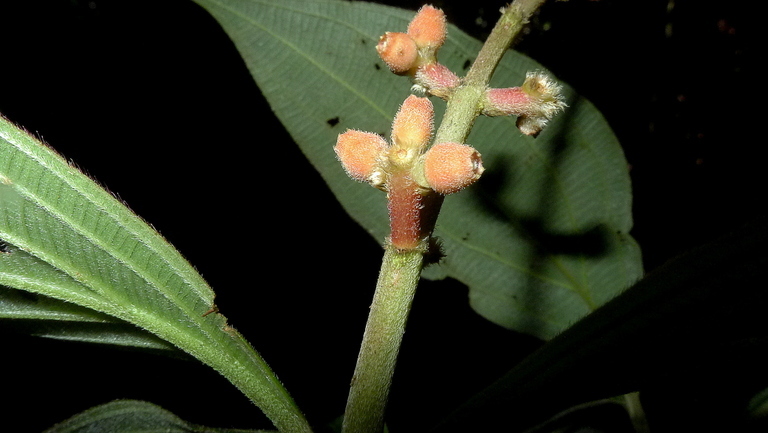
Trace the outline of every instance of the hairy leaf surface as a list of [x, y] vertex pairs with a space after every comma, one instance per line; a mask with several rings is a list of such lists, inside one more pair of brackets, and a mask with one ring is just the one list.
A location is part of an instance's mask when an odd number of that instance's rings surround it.
[[[160, 235], [113, 196], [50, 149], [0, 116], [0, 240], [3, 246], [0, 256], [0, 285], [32, 292], [75, 304], [115, 317], [144, 329], [190, 354], [219, 371], [254, 401], [276, 425], [288, 431], [308, 431], [309, 427], [291, 398], [264, 361], [242, 337], [228, 325], [224, 317], [214, 312], [213, 291], [188, 262]], [[92, 341], [112, 342], [114, 334], [106, 333], [101, 335], [91, 334]], [[25, 314], [32, 317], [29, 303]]]

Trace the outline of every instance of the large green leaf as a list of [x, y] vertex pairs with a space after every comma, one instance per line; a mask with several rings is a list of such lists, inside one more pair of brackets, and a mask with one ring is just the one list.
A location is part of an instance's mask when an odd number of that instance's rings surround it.
[[[549, 339], [636, 281], [642, 273], [639, 248], [629, 234], [632, 225], [630, 180], [622, 149], [599, 111], [566, 85], [565, 94], [570, 107], [536, 139], [519, 134], [513, 118], [479, 118], [468, 141], [481, 151], [487, 171], [478, 184], [446, 200], [436, 230], [447, 256], [439, 265], [426, 270], [429, 278], [453, 277], [469, 285], [471, 304], [480, 314], [503, 326]], [[413, 12], [368, 3], [319, 0], [256, 1], [250, 0], [195, 0], [215, 17], [233, 41], [271, 107], [352, 217], [380, 241], [387, 235], [388, 227], [384, 194], [349, 180], [336, 160], [332, 148], [338, 134], [351, 127], [387, 135], [393, 115], [410, 90], [408, 79], [391, 74], [373, 49], [384, 31], [404, 31]], [[467, 67], [482, 44], [451, 26], [447, 42], [438, 55], [441, 62], [459, 73]], [[501, 63], [492, 84], [498, 87], [521, 85], [526, 72], [544, 67], [527, 57], [510, 50]], [[438, 120], [445, 104], [436, 100]]]
[[[3, 246], [0, 256], [0, 285], [36, 293], [82, 306], [124, 320], [152, 333], [194, 356], [219, 371], [261, 408], [277, 427], [286, 431], [308, 431], [309, 427], [294, 402], [266, 364], [241, 335], [229, 326], [223, 316], [212, 312], [214, 294], [203, 279], [181, 255], [153, 229], [113, 196], [30, 135], [0, 116], [0, 240]], [[93, 339], [109, 340], [113, 335], [104, 334]]]

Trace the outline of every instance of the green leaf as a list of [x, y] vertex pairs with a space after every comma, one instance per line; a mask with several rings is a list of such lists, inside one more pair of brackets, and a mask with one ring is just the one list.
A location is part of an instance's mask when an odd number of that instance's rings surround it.
[[761, 418], [765, 419], [768, 415], [768, 388], [766, 388], [757, 393], [749, 402], [748, 411], [751, 417], [757, 418]]
[[106, 344], [165, 352], [170, 355], [178, 353], [178, 349], [167, 342], [131, 324], [101, 313], [66, 302], [36, 294], [0, 286], [0, 318], [4, 326], [29, 335], [61, 340]]
[[[309, 427], [293, 401], [271, 370], [241, 335], [229, 327], [224, 316], [212, 312], [214, 294], [203, 279], [181, 255], [153, 229], [113, 196], [30, 135], [0, 117], [0, 240], [4, 245], [0, 254], [0, 285], [36, 293], [82, 306], [117, 318], [146, 330], [197, 358], [220, 372], [259, 406], [278, 428], [287, 431], [309, 431]], [[109, 340], [113, 337], [107, 334], [93, 339]]]
[[122, 433], [140, 433], [153, 432], [176, 433], [268, 433], [264, 430], [243, 430], [210, 428], [192, 424], [181, 419], [172, 413], [156, 405], [147, 402], [134, 400], [119, 400], [91, 408], [47, 429], [44, 433], [95, 433], [99, 432]]
[[[436, 230], [447, 256], [439, 265], [425, 270], [428, 278], [454, 277], [470, 286], [470, 302], [477, 312], [500, 325], [549, 339], [636, 281], [643, 274], [639, 248], [629, 234], [632, 225], [630, 180], [624, 154], [609, 126], [594, 106], [566, 86], [565, 93], [569, 107], [536, 139], [519, 134], [513, 118], [479, 118], [468, 141], [482, 153], [486, 172], [477, 185], [446, 199]], [[337, 135], [349, 128], [388, 134], [392, 118], [411, 87], [407, 78], [392, 75], [378, 57], [374, 46], [385, 31], [404, 31], [413, 12], [368, 3], [325, 0], [272, 2], [236, 0], [195, 0], [213, 15], [234, 42], [254, 78], [276, 114], [350, 215], [381, 242], [389, 233], [384, 193], [348, 179], [332, 151]], [[460, 74], [470, 64], [482, 44], [452, 26], [446, 43], [439, 53], [439, 61]], [[510, 50], [501, 63], [492, 82], [496, 87], [520, 86], [527, 71], [543, 69], [542, 65], [519, 53]], [[445, 104], [436, 100], [436, 120], [440, 118]]]

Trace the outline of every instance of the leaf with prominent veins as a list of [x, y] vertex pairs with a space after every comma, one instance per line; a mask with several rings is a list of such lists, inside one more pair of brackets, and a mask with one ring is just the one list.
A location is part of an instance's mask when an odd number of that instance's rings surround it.
[[[4, 246], [0, 259], [0, 285], [36, 293], [91, 309], [135, 325], [199, 359], [217, 370], [248, 396], [280, 428], [290, 431], [309, 431], [308, 425], [293, 401], [266, 363], [220, 314], [207, 314], [214, 306], [214, 293], [204, 280], [180, 254], [152, 228], [95, 182], [67, 163], [62, 157], [4, 118], [0, 118], [0, 238]], [[141, 333], [131, 336], [122, 332], [120, 322], [112, 328], [89, 329], [80, 314], [81, 326], [69, 324], [75, 329], [59, 331], [57, 337], [115, 344], [144, 345], [151, 343]], [[25, 313], [28, 319], [45, 318], [48, 314], [42, 309], [34, 313], [28, 304]]]

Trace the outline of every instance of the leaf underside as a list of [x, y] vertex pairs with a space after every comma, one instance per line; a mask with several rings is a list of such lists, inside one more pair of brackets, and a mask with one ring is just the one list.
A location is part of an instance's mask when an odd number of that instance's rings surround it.
[[[632, 226], [630, 178], [622, 149], [607, 123], [594, 106], [565, 85], [568, 108], [536, 138], [524, 136], [515, 128], [515, 118], [479, 118], [468, 141], [481, 152], [487, 172], [476, 185], [446, 199], [436, 230], [447, 257], [438, 265], [425, 269], [426, 278], [452, 277], [468, 285], [471, 306], [481, 315], [505, 327], [549, 339], [613, 297], [640, 278], [642, 271], [640, 250], [629, 232]], [[385, 31], [404, 31], [415, 12], [368, 3], [321, 0], [304, 1], [194, 0], [212, 14], [232, 40], [271, 107], [331, 189], [347, 212], [380, 242], [389, 234], [384, 193], [348, 179], [332, 151], [338, 134], [350, 128], [388, 135], [391, 119], [411, 89], [409, 79], [391, 74], [375, 52], [377, 40]], [[439, 52], [439, 61], [462, 75], [482, 44], [451, 25], [446, 43]], [[502, 61], [491, 84], [496, 87], [520, 86], [527, 71], [544, 69], [540, 64], [517, 52], [509, 51]], [[436, 119], [441, 118], [445, 103], [435, 99]]]
[[[108, 315], [67, 302], [34, 293], [0, 286], [0, 318], [6, 327], [24, 334], [39, 337], [71, 341], [107, 344], [125, 347], [138, 348], [176, 356], [182, 354], [178, 349], [166, 341], [131, 324]], [[20, 251], [13, 251], [21, 255]]]

